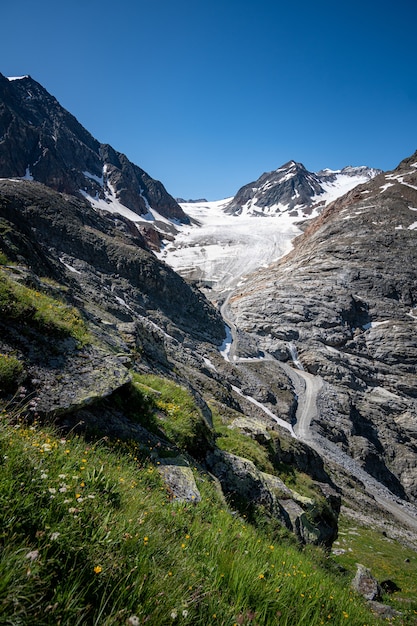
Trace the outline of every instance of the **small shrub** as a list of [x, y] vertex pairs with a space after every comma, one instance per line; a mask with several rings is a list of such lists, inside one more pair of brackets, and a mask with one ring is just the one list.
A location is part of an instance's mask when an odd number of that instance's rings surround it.
[[0, 354], [0, 395], [13, 391], [17, 386], [21, 375], [23, 371], [23, 365], [15, 356], [6, 354]]

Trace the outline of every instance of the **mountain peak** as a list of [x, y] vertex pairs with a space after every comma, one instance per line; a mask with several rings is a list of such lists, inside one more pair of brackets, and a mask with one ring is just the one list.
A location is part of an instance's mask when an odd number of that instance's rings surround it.
[[159, 181], [154, 180], [143, 170], [129, 161], [127, 157], [95, 139], [43, 86], [28, 76], [6, 78], [0, 74], [0, 100], [3, 106], [0, 112], [0, 178], [31, 178], [61, 192], [87, 199], [95, 208], [121, 213], [133, 221], [157, 221], [152, 211], [165, 218], [187, 222], [188, 218], [178, 204]]
[[293, 217], [306, 218], [317, 214], [317, 209], [361, 183], [366, 182], [381, 172], [365, 166], [356, 167], [348, 166], [340, 170], [324, 169], [317, 173], [309, 172], [302, 163], [291, 160], [274, 171], [262, 174], [257, 180], [241, 188], [226, 209], [226, 213], [237, 214], [268, 215], [287, 212]]

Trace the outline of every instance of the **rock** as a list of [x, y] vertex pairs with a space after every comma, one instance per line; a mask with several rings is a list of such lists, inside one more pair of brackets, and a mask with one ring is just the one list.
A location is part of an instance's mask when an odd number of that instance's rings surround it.
[[169, 490], [176, 502], [186, 502], [197, 503], [201, 501], [201, 496], [196, 484], [192, 470], [184, 460], [179, 457], [172, 459], [164, 459], [160, 461], [162, 464], [158, 466], [158, 470], [163, 478]]
[[382, 595], [382, 590], [376, 579], [372, 575], [369, 569], [360, 564], [357, 564], [357, 572], [352, 582], [352, 586], [354, 590], [368, 600], [374, 601], [380, 599]]
[[284, 526], [295, 534], [301, 543], [311, 543], [330, 547], [337, 535], [337, 512], [327, 513], [319, 509], [311, 498], [307, 498], [290, 489], [278, 477], [259, 471], [251, 461], [220, 450], [216, 450], [207, 455], [207, 464], [210, 470], [220, 482], [224, 493], [232, 497], [235, 506], [243, 512], [257, 515], [252, 508], [261, 507], [267, 511]]
[[381, 589], [382, 588], [385, 592], [386, 593], [391, 594], [393, 593], [401, 590], [395, 582], [389, 579], [380, 582]]
[[373, 601], [369, 601], [368, 604], [372, 612], [380, 618], [390, 621], [393, 618], [398, 617], [402, 615], [402, 613], [396, 610], [392, 607], [379, 602]]
[[91, 347], [80, 352], [75, 353], [68, 359], [56, 358], [53, 367], [39, 363], [36, 367], [38, 378], [38, 390], [36, 402], [36, 411], [43, 415], [59, 415], [77, 410], [108, 396], [131, 381], [131, 375], [122, 362], [117, 357], [113, 357], [95, 348]]
[[229, 426], [230, 429], [236, 429], [254, 439], [260, 443], [263, 444], [271, 440], [271, 436], [267, 429], [262, 421], [252, 418], [242, 417], [234, 420]]

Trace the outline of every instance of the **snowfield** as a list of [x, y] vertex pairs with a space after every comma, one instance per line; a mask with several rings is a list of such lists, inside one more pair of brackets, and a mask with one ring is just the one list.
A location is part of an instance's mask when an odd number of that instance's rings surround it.
[[231, 198], [219, 201], [200, 203], [185, 203], [180, 205], [191, 218], [191, 225], [177, 226], [178, 234], [173, 242], [166, 242], [165, 246], [157, 256], [162, 259], [185, 278], [196, 280], [213, 289], [216, 297], [233, 289], [244, 276], [270, 264], [289, 252], [292, 248], [292, 240], [301, 233], [295, 224], [295, 219], [284, 213], [271, 216], [229, 215], [223, 211]]

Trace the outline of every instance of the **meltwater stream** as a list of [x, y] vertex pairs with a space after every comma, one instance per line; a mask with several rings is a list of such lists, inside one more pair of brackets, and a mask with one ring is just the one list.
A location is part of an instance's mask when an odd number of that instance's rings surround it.
[[[267, 407], [251, 396], [245, 395], [241, 389], [231, 384], [232, 389], [239, 395], [249, 402], [261, 409], [266, 414], [270, 417], [279, 425], [289, 431], [292, 436], [296, 439], [296, 435], [291, 424], [278, 417]], [[226, 338], [225, 339], [218, 349], [220, 353], [226, 361], [231, 362], [229, 357], [231, 348], [233, 341], [233, 337], [231, 329], [226, 323], [225, 325]], [[250, 358], [251, 361], [259, 360], [260, 361], [265, 359], [259, 358], [260, 359]], [[234, 357], [234, 361], [240, 361], [236, 357]]]

